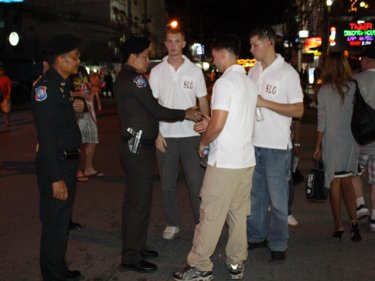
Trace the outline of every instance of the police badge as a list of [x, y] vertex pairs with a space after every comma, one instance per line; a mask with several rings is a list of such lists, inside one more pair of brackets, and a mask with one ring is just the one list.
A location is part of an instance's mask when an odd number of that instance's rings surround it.
[[46, 91], [47, 87], [45, 86], [40, 86], [36, 88], [35, 89], [35, 100], [39, 102], [43, 101], [47, 99], [47, 93]]
[[138, 76], [133, 80], [138, 88], [142, 88], [146, 87], [147, 83], [145, 78], [141, 75]]

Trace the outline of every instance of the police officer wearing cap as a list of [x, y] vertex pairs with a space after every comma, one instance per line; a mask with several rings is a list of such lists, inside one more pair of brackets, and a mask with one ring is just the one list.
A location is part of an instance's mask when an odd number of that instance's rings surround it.
[[186, 110], [173, 110], [161, 106], [153, 96], [148, 82], [143, 74], [147, 71], [149, 63], [150, 42], [148, 38], [142, 37], [131, 37], [122, 45], [123, 61], [125, 62], [114, 85], [114, 92], [121, 123], [121, 138], [120, 153], [125, 175], [126, 188], [124, 196], [122, 220], [122, 266], [127, 270], [146, 273], [155, 271], [158, 267], [144, 259], [154, 258], [158, 256], [158, 252], [146, 249], [146, 244], [152, 197], [153, 164], [155, 155], [155, 141], [158, 135], [159, 125], [158, 120], [174, 122], [186, 119], [197, 121], [201, 120], [201, 115], [194, 107]]
[[64, 281], [68, 279], [78, 279], [81, 275], [79, 271], [69, 271], [66, 266], [65, 259], [69, 221], [71, 217], [76, 178], [75, 177], [79, 162], [79, 149], [81, 142], [81, 134], [76, 121], [71, 99], [69, 76], [76, 73], [80, 62], [80, 54], [78, 49], [79, 39], [71, 35], [61, 35], [53, 38], [48, 42], [47, 51], [51, 66], [34, 85], [32, 92], [32, 107], [37, 133], [38, 147], [36, 155], [36, 168], [37, 178], [40, 194], [40, 218], [42, 227], [41, 231], [40, 254], [40, 264], [43, 281]]

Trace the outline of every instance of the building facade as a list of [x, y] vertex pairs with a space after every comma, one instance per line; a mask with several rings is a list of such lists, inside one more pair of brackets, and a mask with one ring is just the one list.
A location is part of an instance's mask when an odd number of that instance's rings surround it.
[[[164, 0], [28, 0], [23, 3], [11, 4], [0, 4], [3, 12], [0, 16], [0, 60], [6, 63], [16, 60], [38, 60], [45, 44], [54, 34], [71, 33], [82, 38], [81, 48], [83, 61], [96, 63], [117, 61], [120, 59], [119, 46], [131, 35], [148, 35], [154, 43], [155, 51], [155, 56], [161, 56], [163, 49], [163, 34], [167, 19]], [[8, 42], [8, 36], [13, 31], [17, 32], [21, 39], [15, 47]]]

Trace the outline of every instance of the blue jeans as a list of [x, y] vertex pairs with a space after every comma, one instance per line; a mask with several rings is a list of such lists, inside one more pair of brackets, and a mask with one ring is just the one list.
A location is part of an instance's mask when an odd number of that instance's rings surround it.
[[[268, 240], [268, 247], [273, 251], [285, 251], [287, 247], [288, 231], [288, 225], [287, 221], [288, 211], [288, 175], [291, 163], [291, 149], [284, 150], [255, 147], [256, 165], [253, 177], [253, 184], [251, 194], [251, 213], [247, 220], [247, 237], [249, 242], [258, 242]], [[267, 212], [270, 205], [271, 207], [271, 212]]]

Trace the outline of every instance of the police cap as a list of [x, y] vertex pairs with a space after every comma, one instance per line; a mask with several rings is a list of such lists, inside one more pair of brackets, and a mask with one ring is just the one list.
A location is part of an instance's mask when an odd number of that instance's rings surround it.
[[131, 36], [121, 47], [121, 49], [123, 57], [123, 61], [126, 61], [130, 55], [131, 54], [138, 54], [149, 48], [150, 44], [150, 40], [146, 37], [141, 37]]
[[365, 48], [361, 55], [363, 57], [367, 57], [373, 59], [375, 59], [375, 47], [374, 43], [370, 45]]
[[77, 48], [78, 48], [81, 39], [70, 34], [61, 34], [50, 39], [48, 43], [47, 44], [46, 51], [49, 57], [55, 56], [67, 53]]

